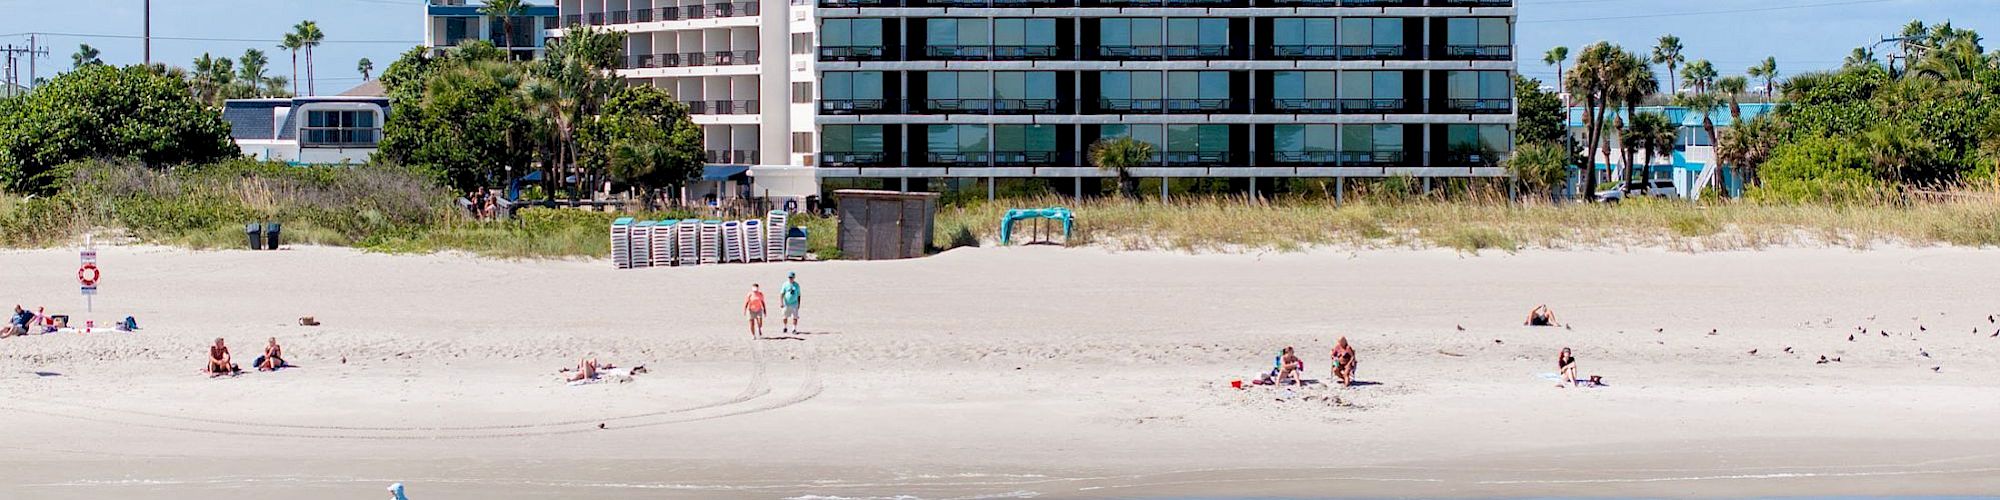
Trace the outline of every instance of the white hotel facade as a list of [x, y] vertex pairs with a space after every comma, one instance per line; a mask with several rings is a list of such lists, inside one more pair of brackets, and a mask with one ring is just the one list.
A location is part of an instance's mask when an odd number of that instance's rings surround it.
[[701, 0], [559, 0], [560, 22], [622, 32], [627, 36], [621, 76], [636, 84], [658, 85], [690, 105], [704, 131], [711, 164], [745, 166], [755, 183], [752, 196], [794, 197], [818, 194], [822, 182], [936, 190], [939, 183], [992, 185], [1004, 179], [1041, 178], [1056, 186], [1111, 176], [1088, 165], [1084, 152], [1098, 139], [1127, 136], [1155, 144], [1156, 158], [1133, 172], [1138, 177], [1251, 179], [1306, 177], [1504, 177], [1497, 160], [1512, 150], [1515, 0], [794, 0], [790, 2]]

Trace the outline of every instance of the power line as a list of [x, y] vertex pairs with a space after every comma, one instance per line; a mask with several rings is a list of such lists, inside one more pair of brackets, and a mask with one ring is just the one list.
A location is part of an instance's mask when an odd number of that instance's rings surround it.
[[[145, 37], [141, 35], [80, 33], [49, 32], [24, 32], [0, 35], [2, 37], [30, 35], [87, 38], [140, 39]], [[283, 41], [278, 39], [232, 38], [210, 37], [186, 37], [152, 36], [156, 40], [236, 42], [263, 43], [278, 43]], [[329, 39], [322, 42], [328, 44], [408, 44], [412, 45], [422, 43], [414, 40], [339, 40]]]
[[1533, 20], [1520, 20], [1518, 24], [1532, 24], [1589, 21], [1621, 20], [1710, 15], [1778, 11], [1854, 5], [1886, 3], [1894, 0], [1850, 0], [1846, 1], [1780, 6], [1669, 13], [1643, 14], [1613, 16]]

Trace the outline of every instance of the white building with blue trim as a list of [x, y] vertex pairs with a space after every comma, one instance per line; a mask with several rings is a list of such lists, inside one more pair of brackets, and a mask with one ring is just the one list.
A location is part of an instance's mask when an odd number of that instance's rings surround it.
[[[1670, 154], [1654, 156], [1653, 162], [1642, 169], [1648, 180], [1670, 180], [1680, 197], [1692, 196], [1692, 188], [1704, 170], [1716, 164], [1715, 143], [1703, 127], [1704, 113], [1682, 106], [1643, 106], [1635, 109], [1640, 113], [1664, 114], [1669, 121], [1678, 125], [1676, 145]], [[1611, 183], [1623, 180], [1628, 171], [1618, 131], [1607, 125], [1604, 132], [1603, 144], [1610, 144], [1608, 159], [1604, 148], [1599, 148], [1594, 171], [1601, 186], [1609, 187]], [[1577, 144], [1586, 141], [1584, 123], [1585, 109], [1577, 105], [1568, 109], [1567, 125]], [[1707, 116], [1718, 132], [1728, 130], [1736, 124], [1727, 105], [1712, 109]], [[1746, 121], [1775, 111], [1777, 105], [1773, 103], [1740, 103], [1741, 119]], [[1730, 196], [1741, 196], [1744, 180], [1729, 170], [1725, 169], [1718, 172]], [[1630, 122], [1630, 117], [1623, 106], [1606, 112], [1607, 120], [1614, 122]], [[1633, 161], [1643, 163], [1646, 159], [1642, 152], [1634, 152]], [[1571, 178], [1572, 183], [1580, 183], [1581, 178], [1573, 172]]]

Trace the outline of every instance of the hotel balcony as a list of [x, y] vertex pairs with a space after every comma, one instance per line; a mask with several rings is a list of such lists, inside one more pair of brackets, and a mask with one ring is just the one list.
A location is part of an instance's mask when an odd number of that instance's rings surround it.
[[892, 166], [889, 161], [889, 155], [882, 152], [835, 152], [827, 151], [819, 154], [818, 160], [819, 166], [835, 168], [870, 167], [881, 167]]
[[820, 99], [819, 104], [820, 114], [829, 115], [846, 115], [885, 114], [893, 112], [886, 99]]

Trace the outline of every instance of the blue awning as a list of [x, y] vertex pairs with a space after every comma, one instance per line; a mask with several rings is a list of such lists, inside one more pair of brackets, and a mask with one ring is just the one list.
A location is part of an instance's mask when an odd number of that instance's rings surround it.
[[701, 181], [717, 181], [740, 180], [747, 179], [747, 172], [750, 166], [740, 165], [708, 165], [704, 167]]

